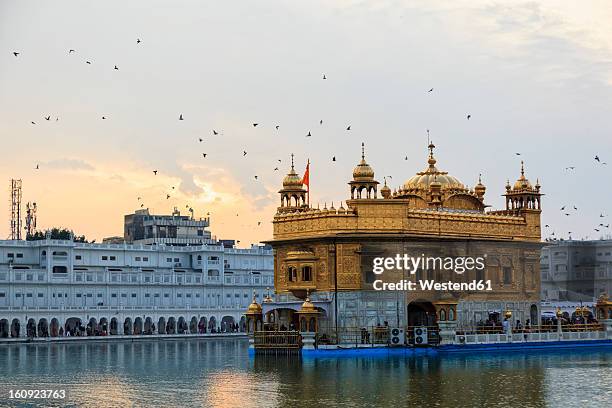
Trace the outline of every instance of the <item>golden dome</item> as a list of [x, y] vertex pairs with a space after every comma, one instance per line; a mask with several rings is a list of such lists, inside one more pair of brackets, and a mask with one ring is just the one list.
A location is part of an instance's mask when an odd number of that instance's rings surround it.
[[514, 185], [513, 189], [516, 190], [532, 189], [533, 188], [531, 184], [524, 174], [524, 163], [525, 162], [521, 161], [521, 176], [517, 180]]
[[386, 176], [384, 179], [384, 185], [381, 189], [381, 194], [383, 198], [388, 198], [390, 197], [392, 192], [391, 191], [390, 187], [388, 187], [386, 181]]
[[315, 305], [310, 301], [309, 296], [307, 296], [301, 307], [301, 308], [299, 312], [302, 313], [319, 313]]
[[436, 162], [437, 162], [433, 155], [433, 150], [436, 146], [431, 143], [428, 147], [430, 150], [428, 161], [428, 168], [412, 177], [405, 182], [403, 186], [403, 190], [429, 190], [432, 183], [440, 184], [441, 190], [467, 190], [467, 188], [456, 178], [443, 171], [438, 170], [435, 166]]
[[303, 189], [303, 181], [301, 177], [295, 172], [293, 160], [293, 155], [292, 153], [291, 171], [283, 178], [283, 189]]
[[370, 165], [365, 161], [364, 144], [362, 142], [362, 158], [359, 164], [354, 168], [353, 173], [353, 179], [356, 181], [368, 181], [374, 179], [374, 171]]
[[261, 305], [258, 304], [256, 300], [255, 292], [254, 291], [253, 296], [252, 303], [248, 306], [247, 313], [248, 314], [260, 314], [262, 313], [262, 309]]

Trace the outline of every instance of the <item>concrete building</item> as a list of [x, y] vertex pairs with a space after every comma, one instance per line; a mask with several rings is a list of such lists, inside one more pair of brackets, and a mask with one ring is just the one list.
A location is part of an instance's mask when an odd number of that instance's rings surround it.
[[612, 293], [612, 240], [572, 241], [557, 241], [542, 249], [540, 268], [541, 272], [541, 296], [543, 300], [553, 302], [561, 301], [580, 302], [595, 302], [598, 297], [605, 293]]
[[[216, 331], [229, 331], [231, 326], [237, 324], [244, 329], [243, 311], [252, 300], [254, 290], [258, 299], [263, 299], [267, 287], [273, 285], [273, 258], [271, 249], [263, 246], [253, 246], [248, 249], [229, 248], [212, 241], [205, 244], [185, 246], [128, 244], [97, 244], [48, 239], [37, 241], [8, 240], [0, 242], [0, 337], [54, 336], [67, 331], [75, 332], [80, 327], [91, 333], [121, 334], [192, 333]], [[209, 221], [203, 222], [179, 219], [178, 223], [182, 226], [189, 223], [202, 226]], [[158, 220], [144, 219], [145, 228]]]
[[209, 218], [194, 218], [192, 209], [190, 209], [190, 216], [182, 215], [176, 207], [171, 215], [151, 215], [148, 209], [137, 210], [132, 214], [126, 215], [124, 219], [124, 239], [126, 243], [130, 243], [150, 245], [157, 244], [173, 245], [180, 246], [205, 244], [213, 242], [210, 231], [206, 230], [209, 226]]

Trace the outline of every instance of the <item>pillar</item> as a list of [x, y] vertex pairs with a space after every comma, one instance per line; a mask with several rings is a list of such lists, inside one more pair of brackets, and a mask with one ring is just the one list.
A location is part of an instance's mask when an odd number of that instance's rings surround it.
[[612, 319], [603, 319], [599, 321], [602, 324], [603, 328], [605, 334], [607, 339], [612, 339]]
[[301, 332], [300, 334], [302, 338], [302, 349], [307, 350], [314, 350], [315, 348], [315, 337], [316, 333], [314, 332]]
[[116, 317], [118, 323], [117, 326], [117, 335], [124, 335], [124, 319], [119, 319], [121, 318]]

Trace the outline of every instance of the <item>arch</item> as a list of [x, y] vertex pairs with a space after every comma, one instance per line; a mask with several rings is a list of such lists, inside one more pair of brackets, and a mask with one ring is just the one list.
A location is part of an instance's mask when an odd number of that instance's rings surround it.
[[207, 326], [207, 322], [206, 317], [202, 316], [199, 321], [198, 324], [198, 332], [201, 333], [206, 333]]
[[160, 317], [158, 321], [158, 333], [161, 334], [166, 334], [166, 321], [164, 317]]
[[224, 332], [233, 332], [234, 330], [235, 320], [233, 316], [224, 316], [221, 321], [221, 331]]
[[239, 329], [241, 332], [245, 332], [246, 330], [246, 317], [244, 316], [243, 315], [240, 319], [239, 325]]
[[49, 325], [47, 319], [43, 318], [41, 318], [38, 323], [37, 328], [37, 333], [38, 337], [49, 337]]
[[59, 335], [60, 324], [58, 319], [56, 318], [52, 318], [49, 328], [51, 338], [52, 337], [58, 337]]
[[179, 317], [177, 325], [177, 330], [178, 334], [185, 334], [188, 328], [187, 324], [184, 317], [180, 316], [182, 317]]
[[209, 320], [208, 325], [209, 330], [211, 333], [215, 333], [217, 330], [217, 325], [216, 318], [213, 316], [211, 316]]
[[20, 337], [20, 334], [21, 324], [19, 320], [20, 319], [14, 318], [11, 323], [11, 337], [16, 338]]
[[74, 317], [70, 317], [72, 318], [67, 319], [64, 326], [65, 330], [66, 333], [70, 333], [70, 336], [73, 336], [80, 335], [82, 331], [82, 322], [80, 318]]
[[123, 324], [124, 326], [124, 334], [127, 335], [132, 335], [133, 333], [133, 326], [131, 318], [129, 318], [129, 317], [125, 319]]
[[422, 300], [417, 300], [409, 303], [408, 308], [408, 326], [434, 326], [436, 319], [436, 313], [435, 308], [431, 302]]
[[293, 266], [289, 266], [287, 270], [288, 270], [288, 278], [289, 282], [296, 282], [297, 280], [297, 268]]
[[94, 336], [100, 334], [98, 333], [99, 331], [97, 321], [93, 316], [89, 321], [86, 327], [86, 332], [88, 336]]
[[108, 319], [103, 317], [103, 318], [100, 319], [98, 328], [99, 326], [100, 335], [104, 336], [108, 335], [109, 331], [109, 328]]
[[118, 333], [118, 322], [117, 318], [113, 317], [112, 319], [111, 317], [109, 332], [110, 335], [117, 335]]
[[190, 321], [189, 328], [189, 330], [191, 334], [196, 334], [198, 331], [198, 321], [196, 317], [197, 316], [193, 316]]
[[151, 317], [146, 317], [146, 318], [144, 322], [144, 334], [149, 335], [154, 334], [155, 330], [155, 326]]
[[447, 320], [446, 317], [447, 316], [446, 311], [444, 308], [441, 308], [439, 312], [439, 320], [441, 321], [445, 321]]
[[139, 335], [143, 334], [143, 321], [141, 317], [136, 317], [134, 321], [133, 334], [135, 335]]
[[448, 196], [443, 202], [443, 206], [449, 208], [461, 209], [466, 210], [477, 210], [479, 211], [484, 209], [483, 203], [477, 198], [471, 195], [463, 193], [458, 193]]
[[176, 334], [176, 321], [174, 317], [169, 317], [168, 320], [166, 327], [166, 333], [169, 334]]
[[30, 318], [27, 323], [26, 328], [27, 337], [36, 337], [36, 323], [34, 319]]
[[8, 338], [10, 335], [10, 328], [9, 321], [6, 319], [1, 319], [0, 322], [0, 337], [3, 338]]

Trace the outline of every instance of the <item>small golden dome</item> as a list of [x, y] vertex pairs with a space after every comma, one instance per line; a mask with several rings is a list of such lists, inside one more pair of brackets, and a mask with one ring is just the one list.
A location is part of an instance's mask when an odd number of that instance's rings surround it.
[[479, 192], [484, 192], [486, 191], [486, 187], [482, 184], [481, 175], [479, 175], [479, 177], [478, 184], [475, 186], [474, 191], [478, 193]]
[[356, 181], [368, 181], [373, 180], [375, 175], [374, 171], [370, 165], [365, 161], [364, 144], [362, 142], [362, 158], [359, 164], [354, 168], [353, 173], [353, 179]]
[[303, 181], [301, 177], [295, 172], [293, 158], [293, 153], [291, 156], [291, 168], [289, 173], [284, 177], [283, 182], [283, 189], [302, 189], [303, 185]]
[[527, 178], [525, 177], [524, 170], [524, 163], [525, 162], [521, 161], [521, 176], [517, 180], [514, 185], [513, 189], [516, 190], [520, 190], [531, 189], [533, 188], [531, 184]]
[[256, 298], [255, 292], [254, 291], [253, 296], [252, 303], [248, 306], [247, 313], [248, 314], [261, 314], [262, 312], [262, 306], [257, 303]]
[[301, 313], [318, 313], [318, 311], [315, 305], [310, 301], [309, 296], [307, 296], [301, 307], [300, 312]]
[[390, 197], [392, 193], [390, 187], [388, 187], [386, 181], [386, 176], [384, 179], [384, 185], [381, 189], [381, 194], [383, 198], [388, 198]]

